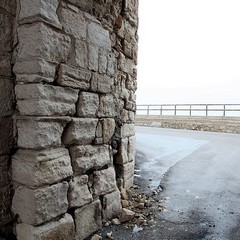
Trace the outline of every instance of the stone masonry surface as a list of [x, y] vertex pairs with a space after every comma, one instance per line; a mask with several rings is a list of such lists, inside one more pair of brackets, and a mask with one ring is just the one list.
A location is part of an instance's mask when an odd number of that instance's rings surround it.
[[8, 0], [0, 0], [0, 127], [1, 134], [0, 143], [0, 193], [1, 197], [0, 208], [0, 239], [38, 240], [63, 239], [84, 239], [99, 229], [108, 221], [120, 217], [122, 210], [120, 190], [131, 188], [133, 182], [135, 158], [134, 120], [135, 110], [136, 73], [137, 56], [138, 0]]

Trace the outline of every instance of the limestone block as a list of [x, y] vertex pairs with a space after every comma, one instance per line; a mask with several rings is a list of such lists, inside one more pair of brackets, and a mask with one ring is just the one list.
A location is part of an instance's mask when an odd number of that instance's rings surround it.
[[113, 220], [111, 219], [116, 218], [120, 217], [121, 211], [122, 213], [121, 198], [119, 190], [116, 190], [116, 191], [106, 195], [103, 198], [103, 206], [102, 208], [103, 220], [107, 221], [108, 220]]
[[105, 74], [107, 70], [108, 59], [108, 55], [109, 53], [110, 52], [106, 51], [105, 50], [100, 48], [98, 53], [99, 53], [98, 59], [99, 59], [98, 65], [99, 65], [98, 67], [100, 75], [101, 74]]
[[68, 0], [69, 2], [78, 7], [82, 9], [83, 10], [87, 11], [91, 11], [93, 6], [93, 0]]
[[63, 131], [64, 126], [65, 127], [66, 123], [70, 121], [70, 119], [66, 117], [64, 118], [37, 118], [33, 117], [35, 118], [17, 119], [18, 141], [18, 147], [21, 148], [39, 149], [51, 147], [57, 147], [61, 146], [61, 138]]
[[94, 93], [86, 92], [81, 92], [79, 96], [79, 100], [77, 104], [77, 116], [84, 117], [96, 117], [96, 114], [99, 107], [99, 98], [98, 94]]
[[53, 29], [41, 22], [32, 25], [27, 26], [23, 25], [18, 28], [18, 32], [19, 46], [18, 57], [19, 59], [28, 60], [32, 58], [34, 59], [38, 58], [42, 58], [47, 61], [59, 63], [60, 62], [64, 62], [66, 61], [71, 48], [71, 38], [59, 32], [54, 31]]
[[41, 150], [18, 150], [16, 154], [12, 157], [12, 179], [17, 182], [27, 186], [34, 187], [51, 184], [55, 183], [68, 177], [74, 175], [72, 170], [70, 157], [67, 149], [63, 148], [55, 148], [57, 149]]
[[9, 79], [0, 79], [0, 116], [4, 116], [8, 115], [12, 113], [13, 103], [13, 84], [11, 80]]
[[56, 64], [51, 63], [46, 61], [43, 59], [35, 59], [37, 60], [33, 60], [29, 61], [30, 60], [22, 61], [17, 61], [14, 66], [13, 70], [16, 75], [17, 81], [20, 82], [32, 83], [37, 82], [45, 82], [49, 83], [54, 81], [56, 69]]
[[70, 180], [68, 198], [70, 207], [80, 207], [92, 202], [93, 200], [93, 199], [88, 187], [88, 176], [86, 175], [82, 175], [84, 176], [79, 176], [75, 177], [71, 182]]
[[71, 123], [69, 125], [64, 134], [63, 139], [64, 144], [68, 145], [75, 144], [91, 144], [93, 141], [95, 137], [95, 133], [97, 125], [98, 120], [93, 118], [83, 118], [79, 119], [77, 118], [73, 118]]
[[12, 23], [13, 17], [7, 14], [4, 14], [0, 12], [0, 43], [1, 55], [3, 51], [10, 52], [12, 49]]
[[116, 127], [115, 120], [112, 118], [107, 118], [103, 119], [103, 142], [108, 144], [111, 139], [115, 131], [115, 125]]
[[86, 21], [84, 17], [84, 13], [81, 11], [76, 12], [69, 8], [63, 7], [64, 8], [60, 8], [60, 12], [61, 20], [63, 27], [64, 31], [69, 34], [73, 36], [75, 39], [86, 40], [87, 30], [87, 26]]
[[117, 189], [116, 182], [116, 176], [115, 171], [113, 167], [109, 167], [108, 169], [103, 170], [94, 172], [94, 181], [93, 188], [94, 194], [95, 196], [104, 195], [108, 193], [110, 193], [116, 190]]
[[1, 132], [0, 143], [0, 155], [5, 155], [9, 154], [12, 147], [13, 141], [13, 121], [12, 117], [7, 117], [3, 118], [0, 118], [0, 128]]
[[43, 225], [35, 227], [31, 225], [23, 223], [19, 224], [16, 225], [16, 231], [18, 239], [19, 240], [55, 240], [53, 239], [60, 240], [74, 240], [75, 238], [75, 228], [73, 219], [71, 215], [66, 213], [63, 217], [56, 221], [53, 221]]
[[97, 146], [88, 145], [84, 146], [75, 146], [70, 148], [70, 153], [72, 161], [73, 168], [75, 175], [80, 175], [91, 169], [96, 169], [94, 170], [100, 169], [104, 166], [106, 165], [110, 166], [114, 163], [112, 163], [112, 158], [109, 151], [109, 146], [105, 145]]
[[75, 61], [74, 59], [73, 64], [77, 65], [79, 67], [83, 68], [87, 68], [88, 64], [88, 50], [86, 42], [78, 39], [76, 39], [75, 42]]
[[2, 8], [9, 12], [10, 14], [14, 15], [16, 14], [15, 10], [16, 12], [16, 1], [14, 0], [1, 0], [0, 3], [0, 8]]
[[124, 138], [122, 139], [121, 140], [120, 145], [120, 149], [117, 156], [116, 161], [117, 164], [121, 164], [121, 165], [126, 163], [129, 162], [129, 156], [128, 158], [129, 153], [128, 150], [129, 142], [128, 138]]
[[94, 202], [76, 210], [74, 214], [75, 218], [76, 230], [76, 239], [84, 239], [94, 232], [102, 228], [101, 211], [101, 205], [100, 200], [98, 200]]
[[133, 186], [134, 174], [135, 161], [133, 161], [122, 165], [122, 173], [123, 183], [123, 187], [126, 189], [128, 189]]
[[129, 162], [134, 161], [135, 161], [135, 157], [136, 149], [135, 151], [136, 147], [136, 141], [135, 136], [131, 136], [133, 137], [129, 137], [128, 150], [128, 160]]
[[91, 72], [87, 70], [78, 68], [74, 68], [70, 66], [63, 64], [61, 64], [59, 70], [58, 74], [57, 83], [62, 86], [67, 86], [75, 88], [78, 88], [82, 90], [88, 90], [90, 87]]
[[10, 190], [9, 186], [5, 186], [5, 187], [0, 188], [0, 194], [1, 198], [0, 205], [0, 227], [8, 223], [12, 220], [10, 209], [11, 200], [10, 195]]
[[59, 4], [58, 0], [21, 0], [20, 3], [20, 11], [18, 19], [18, 23], [22, 24], [27, 23], [39, 22], [40, 21], [46, 22], [56, 27], [61, 29], [62, 27], [60, 23], [56, 12]]
[[75, 112], [75, 105], [78, 99], [78, 90], [70, 88], [65, 88], [56, 86], [39, 84], [34, 84], [24, 85], [16, 85], [15, 90], [16, 97], [17, 101], [17, 106], [19, 110], [20, 114], [25, 115], [43, 116], [50, 115], [73, 115]]
[[114, 101], [114, 99], [112, 95], [104, 95], [100, 97], [100, 102], [98, 114], [99, 117], [114, 117], [116, 115], [116, 111]]
[[107, 68], [107, 75], [111, 76], [112, 78], [115, 74], [116, 70], [116, 63], [117, 63], [115, 55], [113, 53], [109, 53], [108, 55]]
[[105, 75], [102, 75], [97, 73], [93, 73], [92, 79], [91, 82], [91, 90], [96, 92], [103, 93], [110, 93], [113, 85], [113, 78], [109, 77]]
[[98, 71], [98, 67], [99, 61], [98, 57], [99, 53], [98, 52], [99, 48], [96, 46], [89, 44], [88, 47], [89, 58], [88, 59], [88, 66], [89, 70], [92, 70], [96, 72]]
[[135, 67], [135, 65], [134, 61], [130, 59], [125, 57], [124, 54], [120, 53], [119, 52], [118, 65], [118, 69], [126, 73], [133, 75]]
[[9, 172], [8, 174], [9, 168], [9, 162], [8, 164], [9, 157], [7, 156], [0, 156], [0, 188], [2, 188], [8, 185], [9, 183]]
[[109, 51], [111, 50], [111, 43], [109, 35], [109, 32], [106, 30], [99, 24], [95, 22], [90, 22], [88, 25], [87, 37], [87, 41], [90, 43], [102, 48]]
[[11, 77], [12, 73], [11, 60], [11, 54], [9, 53], [1, 53], [0, 58], [0, 76], [4, 76]]
[[50, 220], [66, 212], [68, 207], [67, 195], [68, 189], [68, 182], [63, 182], [44, 188], [35, 189], [30, 189], [26, 187], [19, 186], [15, 191], [12, 204], [12, 209], [14, 213], [19, 215], [20, 219], [25, 223], [33, 225], [38, 225]]
[[133, 124], [124, 124], [121, 128], [121, 136], [122, 138], [131, 137], [135, 135], [135, 125]]

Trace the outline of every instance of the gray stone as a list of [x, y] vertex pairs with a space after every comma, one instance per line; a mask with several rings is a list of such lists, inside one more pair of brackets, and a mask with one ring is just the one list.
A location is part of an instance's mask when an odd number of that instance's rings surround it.
[[103, 206], [102, 208], [103, 220], [108, 221], [106, 220], [111, 220], [114, 218], [120, 217], [121, 211], [122, 213], [121, 199], [119, 190], [116, 191], [111, 193], [104, 196], [103, 199]]
[[84, 176], [80, 176], [74, 177], [74, 178], [71, 182], [70, 180], [68, 197], [70, 207], [80, 207], [92, 202], [93, 200], [93, 199], [88, 187], [88, 176], [86, 175], [82, 175]]
[[63, 129], [68, 121], [69, 121], [69, 118], [31, 118], [27, 119], [18, 119], [17, 121], [18, 137], [18, 147], [22, 148], [39, 149], [50, 147], [57, 147], [61, 146], [61, 138], [63, 131]]
[[108, 55], [107, 68], [107, 74], [112, 77], [115, 75], [116, 69], [116, 61], [117, 63], [115, 55], [113, 53], [109, 53]]
[[68, 0], [69, 2], [82, 9], [87, 11], [91, 11], [93, 6], [93, 0]]
[[99, 55], [98, 57], [99, 61], [98, 63], [99, 67], [98, 65], [99, 73], [101, 74], [105, 74], [107, 70], [108, 58], [108, 56], [109, 52], [104, 50], [105, 49], [101, 49], [100, 47], [99, 51]]
[[103, 119], [103, 142], [108, 144], [111, 139], [115, 131], [115, 120], [112, 118], [107, 118]]
[[100, 102], [98, 114], [98, 117], [112, 117], [116, 116], [116, 110], [114, 102], [114, 99], [112, 95], [104, 95], [100, 97]]
[[6, 116], [12, 113], [13, 103], [13, 84], [11, 80], [9, 79], [0, 79], [0, 113], [0, 117]]
[[77, 116], [84, 117], [96, 117], [96, 114], [99, 107], [99, 98], [98, 94], [94, 93], [86, 92], [81, 92], [79, 96], [79, 100], [77, 106]]
[[99, 48], [96, 46], [89, 44], [88, 47], [89, 58], [88, 59], [88, 66], [89, 70], [92, 70], [96, 72], [98, 71], [98, 62], [99, 64], [98, 56], [98, 52]]
[[68, 207], [67, 195], [68, 189], [68, 182], [63, 182], [61, 183], [44, 188], [35, 189], [30, 189], [26, 187], [19, 186], [15, 191], [12, 204], [12, 209], [14, 213], [19, 215], [20, 219], [25, 223], [32, 225], [38, 225], [50, 220], [66, 212]]
[[12, 47], [12, 25], [13, 17], [7, 14], [0, 13], [0, 44], [1, 54], [2, 56], [2, 52], [10, 52]]
[[91, 90], [96, 92], [103, 93], [110, 93], [113, 85], [113, 78], [111, 78], [105, 75], [97, 74], [99, 73], [94, 73], [92, 77], [91, 84]]
[[32, 83], [36, 82], [45, 82], [49, 83], [54, 81], [56, 69], [56, 64], [51, 63], [46, 61], [43, 59], [35, 59], [37, 60], [33, 60], [29, 61], [30, 60], [22, 61], [17, 61], [14, 66], [13, 70], [16, 75], [17, 81], [20, 82]]
[[0, 3], [0, 8], [2, 8], [9, 12], [10, 14], [14, 15], [16, 14], [15, 10], [16, 12], [16, 0], [1, 0]]
[[16, 231], [18, 240], [66, 240], [66, 239], [70, 240], [74, 240], [75, 238], [75, 230], [74, 221], [71, 215], [66, 213], [63, 217], [58, 220], [47, 223], [43, 225], [34, 227], [34, 226], [27, 224], [23, 223], [19, 224], [16, 225]]
[[87, 38], [88, 42], [104, 49], [110, 51], [111, 49], [111, 43], [109, 35], [109, 32], [103, 28], [100, 24], [98, 24], [95, 22], [90, 22], [88, 25]]
[[105, 194], [110, 193], [116, 190], [117, 189], [116, 182], [116, 176], [115, 171], [113, 167], [109, 167], [108, 169], [103, 170], [94, 172], [94, 179], [93, 190], [94, 196], [105, 195]]
[[75, 42], [75, 60], [72, 62], [79, 67], [83, 68], [87, 68], [88, 64], [88, 51], [86, 42], [81, 40], [76, 39]]
[[124, 124], [121, 129], [121, 136], [122, 138], [131, 137], [135, 135], [135, 125], [133, 124]]
[[126, 189], [128, 189], [133, 186], [134, 174], [135, 161], [133, 161], [122, 165], [121, 167], [122, 171], [123, 187]]
[[78, 88], [82, 90], [88, 90], [90, 87], [91, 72], [87, 70], [78, 68], [74, 68], [70, 66], [63, 64], [61, 64], [59, 69], [57, 81], [59, 85], [72, 87], [74, 88]]
[[134, 212], [126, 208], [123, 208], [122, 211], [120, 218], [121, 223], [122, 222], [126, 222], [129, 221], [134, 218], [135, 214]]
[[113, 164], [111, 154], [110, 156], [109, 146], [105, 145], [97, 146], [86, 145], [88, 146], [75, 146], [70, 148], [70, 153], [72, 161], [73, 169], [75, 174], [80, 175], [91, 169], [96, 169], [94, 170], [100, 169], [104, 166], [106, 165], [110, 166]]
[[18, 150], [16, 154], [12, 157], [12, 179], [17, 182], [27, 186], [34, 187], [51, 184], [55, 183], [68, 177], [74, 175], [72, 170], [70, 157], [67, 149], [63, 148], [56, 148], [58, 149], [41, 150], [35, 151], [37, 150]]
[[7, 156], [0, 156], [0, 188], [1, 188], [5, 187], [9, 185], [9, 161], [8, 163], [9, 157]]
[[47, 61], [59, 63], [60, 62], [64, 62], [66, 61], [71, 48], [71, 38], [61, 33], [55, 31], [51, 28], [47, 26], [43, 23], [35, 23], [37, 24], [26, 26], [24, 25], [18, 28], [19, 49], [18, 54], [19, 59], [27, 60], [31, 59], [42, 58]]
[[75, 216], [76, 232], [76, 239], [84, 239], [90, 235], [92, 233], [102, 228], [101, 211], [101, 205], [100, 200], [98, 200], [90, 204], [76, 210], [74, 216]]
[[40, 21], [46, 22], [56, 27], [61, 29], [62, 27], [60, 23], [56, 12], [59, 4], [58, 0], [21, 0], [20, 3], [20, 11], [18, 19], [18, 23], [22, 24], [27, 23], [39, 22]]
[[133, 137], [129, 137], [128, 150], [128, 160], [129, 162], [134, 161], [135, 161], [135, 157], [136, 149], [135, 151], [136, 147], [136, 141], [135, 136], [131, 136]]
[[87, 30], [87, 25], [86, 21], [84, 17], [84, 13], [81, 11], [79, 11], [77, 12], [72, 9], [64, 7], [61, 7], [60, 10], [61, 21], [63, 26], [64, 31], [68, 34], [72, 35], [75, 39], [86, 40]]
[[7, 117], [3, 118], [0, 118], [0, 127], [1, 131], [0, 146], [0, 155], [6, 155], [10, 153], [12, 147], [13, 141], [13, 118], [11, 117]]
[[0, 188], [0, 194], [1, 198], [0, 205], [0, 226], [4, 226], [6, 224], [11, 222], [12, 220], [12, 218], [10, 208], [11, 201], [10, 194], [10, 188], [9, 186], [5, 186], [5, 187]]
[[0, 56], [0, 76], [4, 76], [11, 77], [12, 73], [11, 60], [11, 54], [7, 53], [2, 53]]
[[69, 125], [64, 134], [63, 139], [64, 144], [68, 145], [75, 144], [91, 144], [93, 141], [95, 137], [95, 133], [97, 125], [98, 120], [93, 118], [84, 118], [80, 119], [76, 118], [73, 118], [71, 123]]
[[44, 116], [48, 115], [73, 115], [75, 112], [75, 105], [78, 99], [78, 90], [70, 88], [65, 88], [56, 86], [39, 84], [30, 84], [28, 85], [16, 85], [15, 90], [16, 97], [17, 101], [17, 106], [21, 114], [24, 115]]

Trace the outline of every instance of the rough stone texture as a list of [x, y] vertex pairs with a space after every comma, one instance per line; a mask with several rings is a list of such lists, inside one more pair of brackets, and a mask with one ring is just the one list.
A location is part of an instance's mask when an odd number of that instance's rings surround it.
[[103, 142], [108, 144], [111, 139], [115, 131], [115, 120], [111, 118], [105, 118], [103, 121]]
[[99, 117], [112, 117], [116, 116], [116, 110], [113, 97], [112, 95], [104, 95], [106, 96], [101, 96], [100, 99], [100, 104], [98, 114]]
[[13, 198], [12, 209], [14, 213], [19, 215], [20, 219], [25, 223], [32, 225], [38, 225], [50, 220], [66, 212], [68, 207], [67, 195], [68, 187], [68, 182], [63, 182], [49, 187], [36, 189], [28, 189], [30, 188], [20, 186], [16, 190]]
[[132, 211], [126, 208], [123, 208], [120, 218], [121, 223], [122, 222], [126, 222], [132, 220], [135, 215], [136, 214]]
[[73, 172], [72, 170], [70, 157], [67, 149], [61, 148], [56, 149], [42, 150], [38, 151], [34, 150], [18, 150], [14, 156], [12, 162], [12, 179], [18, 183], [32, 187], [40, 186], [45, 185], [52, 184], [64, 179], [70, 176], [72, 176]]
[[115, 171], [113, 167], [109, 167], [108, 169], [103, 170], [94, 172], [94, 179], [93, 190], [94, 196], [104, 195], [105, 194], [110, 193], [116, 190], [117, 189], [116, 182], [116, 176]]
[[49, 83], [54, 81], [56, 69], [56, 64], [48, 62], [40, 58], [40, 59], [33, 60], [29, 61], [29, 60], [18, 61], [14, 66], [13, 70], [16, 75], [17, 81], [18, 82], [35, 83], [41, 82], [45, 82]]
[[101, 93], [110, 93], [111, 89], [111, 88], [113, 85], [113, 79], [111, 77], [95, 73], [94, 72], [91, 82], [91, 90], [94, 91]]
[[93, 199], [88, 187], [88, 176], [86, 175], [81, 175], [83, 176], [78, 176], [73, 179], [70, 183], [69, 188], [68, 198], [70, 207], [80, 207], [92, 202], [93, 200]]
[[1, 201], [0, 202], [0, 230], [2, 226], [8, 223], [12, 220], [10, 209], [11, 198], [10, 197], [10, 190], [9, 186], [4, 186], [6, 187], [1, 187], [0, 190]]
[[67, 86], [75, 88], [78, 88], [82, 90], [88, 90], [90, 87], [91, 72], [87, 71], [88, 70], [78, 68], [74, 68], [70, 66], [63, 64], [61, 64], [59, 69], [57, 81], [59, 85], [63, 86]]
[[92, 233], [102, 228], [101, 211], [101, 204], [99, 200], [96, 201], [90, 204], [76, 210], [74, 214], [75, 218], [76, 230], [76, 239], [84, 239], [90, 235]]
[[96, 170], [100, 169], [104, 166], [106, 165], [110, 166], [113, 164], [112, 161], [112, 157], [110, 151], [110, 147], [106, 145], [96, 146], [87, 145], [85, 146], [79, 146], [71, 147], [70, 149], [70, 153], [72, 161], [73, 170], [75, 175], [85, 174], [88, 170], [92, 169]]
[[27, 60], [32, 59], [41, 58], [47, 61], [54, 62], [63, 62], [67, 60], [68, 55], [70, 51], [71, 43], [71, 39], [67, 36], [55, 31], [51, 28], [40, 22], [33, 25], [26, 26], [24, 25], [18, 28], [19, 47], [18, 58], [20, 59]]
[[31, 84], [27, 85], [17, 85], [15, 88], [15, 92], [17, 100], [17, 106], [19, 110], [20, 114], [25, 115], [44, 116], [51, 115], [73, 115], [75, 112], [75, 104], [78, 99], [78, 90], [48, 85], [38, 84]]
[[18, 240], [55, 240], [53, 239], [60, 240], [74, 240], [75, 238], [75, 228], [73, 219], [71, 215], [66, 213], [63, 217], [56, 221], [50, 222], [46, 224], [39, 226], [35, 227], [31, 225], [23, 223], [21, 224], [17, 224], [16, 226], [16, 230], [18, 238]]
[[9, 185], [9, 172], [8, 174], [9, 168], [9, 157], [7, 156], [0, 156], [0, 174], [1, 172], [0, 177], [0, 188], [1, 188], [5, 187]]
[[104, 196], [103, 201], [103, 207], [102, 212], [103, 216], [103, 220], [108, 221], [106, 220], [111, 220], [111, 219], [120, 217], [120, 215], [122, 211], [121, 203], [121, 199], [119, 190], [116, 191], [111, 193]]
[[0, 79], [0, 113], [0, 117], [3, 117], [12, 114], [13, 100], [13, 84], [11, 80], [7, 79]]
[[134, 171], [135, 161], [134, 161], [121, 165], [121, 174], [123, 181], [123, 186], [125, 189], [129, 189], [132, 185], [133, 186], [134, 175]]
[[94, 93], [85, 92], [81, 92], [79, 96], [79, 100], [77, 106], [77, 116], [84, 117], [96, 117], [96, 114], [99, 107], [99, 98], [98, 94]]
[[20, 148], [39, 149], [51, 147], [57, 147], [61, 146], [61, 138], [63, 131], [63, 129], [66, 124], [69, 120], [68, 118], [31, 118], [27, 119], [18, 119], [17, 121], [18, 137], [18, 145]]
[[53, 25], [54, 26], [61, 29], [61, 25], [58, 19], [58, 17], [56, 13], [58, 6], [59, 3], [58, 0], [37, 0], [39, 1], [33, 0], [21, 0], [20, 3], [20, 12], [18, 22], [19, 24], [27, 23], [40, 22], [38, 21], [46, 22]]
[[75, 144], [91, 144], [93, 141], [95, 137], [95, 133], [98, 120], [96, 119], [88, 118], [80, 119], [74, 118], [67, 128], [65, 133], [63, 139], [64, 144], [68, 145]]
[[0, 145], [0, 155], [5, 155], [10, 153], [12, 147], [13, 141], [13, 121], [12, 117], [8, 117], [4, 118], [0, 118], [0, 128], [1, 132]]
[[124, 124], [121, 129], [121, 136], [122, 138], [131, 137], [135, 135], [135, 128], [134, 124]]

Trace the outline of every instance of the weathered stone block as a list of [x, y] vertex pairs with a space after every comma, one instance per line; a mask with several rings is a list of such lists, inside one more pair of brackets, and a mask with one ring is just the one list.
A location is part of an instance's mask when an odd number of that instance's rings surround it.
[[129, 137], [128, 148], [128, 160], [129, 162], [134, 161], [135, 161], [135, 155], [136, 149], [135, 151], [136, 147], [136, 141], [135, 136], [131, 136], [133, 137]]
[[17, 81], [20, 82], [32, 83], [36, 82], [45, 82], [49, 83], [54, 81], [56, 69], [56, 64], [51, 63], [46, 61], [42, 59], [35, 59], [37, 60], [33, 60], [29, 61], [30, 60], [22, 61], [17, 61], [14, 66], [13, 70], [16, 75]]
[[31, 84], [27, 85], [16, 85], [15, 90], [17, 101], [17, 106], [21, 114], [24, 115], [44, 116], [49, 115], [73, 115], [75, 112], [75, 105], [78, 99], [78, 90], [70, 88], [65, 88], [56, 86], [39, 84]]
[[90, 22], [88, 25], [87, 37], [87, 41], [90, 43], [102, 48], [109, 51], [111, 50], [111, 43], [109, 35], [109, 32], [106, 30], [99, 24], [95, 22]]
[[50, 220], [66, 212], [68, 207], [67, 195], [68, 189], [68, 182], [63, 182], [61, 183], [44, 188], [36, 189], [35, 190], [20, 186], [15, 191], [12, 204], [12, 209], [14, 213], [19, 215], [20, 219], [25, 223], [33, 225], [38, 225]]
[[58, 149], [41, 150], [35, 151], [37, 150], [18, 150], [16, 154], [12, 157], [12, 179], [17, 182], [27, 186], [33, 187], [45, 185], [52, 184], [73, 175], [73, 171], [72, 170], [70, 157], [67, 149], [63, 148], [56, 148]]
[[61, 33], [55, 31], [51, 28], [45, 25], [45, 24], [41, 22], [33, 25], [26, 26], [24, 25], [18, 28], [19, 49], [18, 54], [18, 58], [26, 60], [33, 58], [34, 59], [38, 58], [42, 58], [47, 61], [59, 63], [60, 62], [64, 62], [66, 61], [71, 48], [71, 38]]
[[11, 80], [9, 79], [0, 79], [0, 112], [0, 116], [4, 116], [8, 115], [12, 113], [13, 103], [13, 84]]
[[98, 63], [99, 65], [98, 55], [99, 53], [98, 52], [99, 48], [96, 46], [89, 44], [88, 47], [89, 58], [88, 59], [88, 66], [89, 70], [92, 70], [96, 72], [98, 71]]
[[93, 6], [93, 0], [68, 0], [69, 2], [82, 9], [83, 10], [87, 11], [91, 11]]
[[109, 167], [108, 169], [103, 170], [94, 172], [94, 179], [93, 190], [94, 196], [105, 195], [105, 194], [110, 193], [116, 190], [117, 189], [116, 182], [116, 176], [115, 171], [113, 167]]
[[95, 137], [95, 133], [97, 125], [98, 120], [97, 119], [89, 118], [83, 118], [81, 119], [73, 118], [71, 123], [69, 125], [64, 134], [63, 139], [64, 144], [68, 145], [75, 144], [91, 144], [93, 141]]
[[9, 157], [7, 156], [0, 156], [0, 188], [1, 188], [5, 187], [9, 185], [9, 162], [8, 164]]
[[81, 92], [79, 96], [79, 100], [77, 106], [77, 116], [84, 117], [96, 117], [96, 115], [99, 105], [99, 98], [98, 94], [87, 92]]
[[113, 53], [109, 53], [108, 55], [107, 70], [107, 75], [111, 76], [112, 78], [115, 74], [116, 70], [116, 63], [117, 63], [115, 55]]
[[113, 85], [113, 78], [108, 77], [108, 76], [95, 73], [94, 73], [92, 77], [91, 84], [91, 90], [96, 92], [103, 93], [110, 93]]
[[135, 125], [133, 124], [124, 124], [121, 129], [121, 137], [123, 138], [130, 137], [135, 135]]
[[18, 23], [22, 24], [27, 23], [39, 22], [40, 21], [46, 22], [56, 27], [61, 29], [62, 27], [60, 23], [56, 12], [59, 4], [58, 0], [21, 0], [20, 3], [20, 11], [18, 19]]
[[134, 161], [124, 164], [121, 166], [122, 170], [123, 187], [126, 189], [128, 189], [133, 186], [134, 174], [135, 161]]
[[107, 70], [108, 58], [108, 56], [109, 52], [104, 50], [105, 49], [101, 49], [100, 47], [99, 51], [99, 55], [98, 57], [99, 61], [98, 63], [99, 67], [98, 65], [99, 73], [101, 74], [105, 74]]
[[12, 117], [7, 117], [3, 118], [0, 118], [0, 127], [1, 131], [0, 146], [0, 155], [5, 155], [9, 154], [12, 147], [13, 141], [13, 121]]
[[65, 117], [63, 118], [57, 117], [59, 118], [39, 118], [33, 117], [35, 118], [17, 119], [18, 139], [18, 147], [21, 148], [39, 149], [51, 147], [57, 147], [61, 146], [61, 138], [63, 131], [63, 129], [67, 123], [68, 122], [70, 121], [70, 118]]
[[6, 51], [6, 52], [10, 52], [12, 47], [12, 23], [13, 17], [7, 14], [0, 13], [0, 46], [1, 52]]
[[116, 110], [113, 96], [111, 95], [105, 95], [100, 97], [100, 102], [98, 114], [98, 117], [112, 117], [116, 116]]
[[11, 61], [11, 54], [7, 53], [2, 53], [0, 56], [0, 76], [4, 76], [11, 77], [12, 72]]
[[74, 178], [71, 182], [70, 180], [68, 197], [70, 207], [80, 207], [92, 202], [93, 200], [93, 199], [88, 187], [88, 176], [86, 175], [82, 175], [84, 176], [80, 176], [74, 177]]
[[103, 119], [103, 142], [108, 144], [111, 139], [115, 131], [115, 125], [116, 127], [115, 120], [112, 118], [107, 118]]
[[76, 234], [76, 239], [84, 239], [94, 232], [102, 228], [101, 211], [101, 205], [100, 200], [98, 200], [90, 204], [76, 210], [74, 216], [75, 214]]
[[113, 164], [112, 161], [112, 156], [110, 155], [109, 146], [105, 145], [99, 146], [94, 146], [88, 145], [86, 146], [79, 146], [71, 147], [70, 150], [70, 154], [71, 156], [74, 173], [77, 175], [83, 174], [87, 171], [91, 169], [96, 169], [94, 170], [100, 169], [104, 166], [107, 165], [111, 166]]
[[11, 201], [10, 194], [10, 190], [9, 186], [5, 186], [5, 187], [0, 188], [0, 194], [1, 198], [0, 205], [0, 227], [8, 223], [12, 220], [10, 208]]
[[75, 61], [74, 59], [73, 64], [77, 65], [79, 67], [83, 68], [87, 68], [88, 64], [88, 50], [86, 42], [81, 40], [76, 39], [75, 42]]
[[103, 199], [103, 209], [102, 207], [103, 220], [107, 221], [108, 220], [113, 220], [111, 219], [120, 217], [121, 211], [122, 213], [121, 198], [119, 190], [116, 191], [111, 193], [104, 196]]
[[82, 90], [88, 90], [90, 87], [91, 72], [87, 70], [78, 68], [79, 69], [63, 64], [61, 64], [59, 69], [57, 81], [59, 85], [72, 87], [74, 88], [78, 88]]
[[0, 3], [0, 8], [2, 8], [9, 12], [10, 14], [14, 15], [16, 14], [15, 10], [16, 12], [16, 0], [1, 0]]
[[64, 31], [69, 34], [73, 36], [74, 38], [82, 40], [86, 40], [87, 34], [87, 24], [83, 12], [79, 10], [77, 12], [72, 10], [72, 9], [66, 7], [62, 7], [60, 10], [61, 21], [63, 26]]
[[16, 227], [16, 231], [18, 239], [19, 240], [66, 240], [66, 239], [70, 240], [74, 240], [75, 238], [75, 228], [73, 219], [71, 215], [66, 213], [63, 217], [56, 221], [53, 221], [43, 225], [35, 227], [31, 225], [23, 223], [21, 224], [17, 224]]

